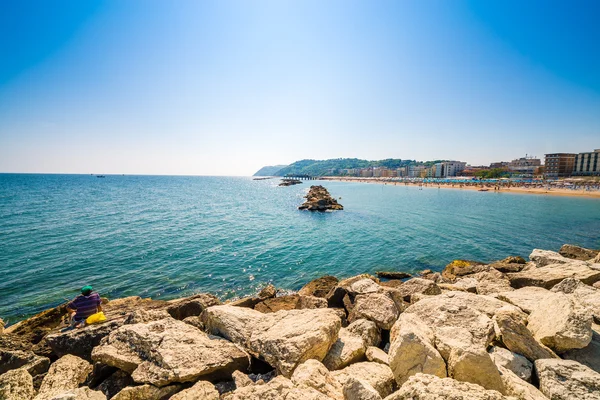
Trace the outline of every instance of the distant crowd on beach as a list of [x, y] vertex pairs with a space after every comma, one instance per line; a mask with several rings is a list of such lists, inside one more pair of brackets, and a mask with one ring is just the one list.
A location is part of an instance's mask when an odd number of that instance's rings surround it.
[[486, 191], [507, 191], [556, 194], [588, 194], [595, 197], [600, 195], [600, 181], [586, 180], [551, 180], [529, 179], [492, 179], [454, 178], [450, 179], [446, 178], [391, 178], [387, 177], [383, 178], [359, 177], [326, 177], [321, 179], [332, 180], [399, 185], [425, 187], [468, 189]]

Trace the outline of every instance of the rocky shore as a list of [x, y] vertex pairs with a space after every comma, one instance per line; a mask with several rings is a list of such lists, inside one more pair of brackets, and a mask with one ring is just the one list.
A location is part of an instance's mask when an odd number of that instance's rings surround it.
[[493, 400], [600, 399], [600, 256], [597, 251], [566, 245], [558, 252], [534, 249], [528, 260], [513, 256], [490, 264], [455, 259], [440, 273], [427, 270], [416, 277], [384, 280], [365, 274], [341, 280], [328, 275], [310, 282], [295, 294], [279, 295], [275, 287], [268, 286], [255, 296], [224, 303], [208, 293], [170, 301], [157, 301], [135, 297], [104, 301], [108, 322], [62, 333], [64, 306], [54, 308], [0, 331], [0, 400], [136, 400], [183, 399], [363, 400]]
[[343, 206], [338, 203], [337, 200], [332, 197], [327, 190], [327, 189], [320, 185], [314, 185], [310, 187], [309, 191], [305, 197], [306, 201], [298, 208], [301, 210], [318, 211], [337, 210], [343, 210]]

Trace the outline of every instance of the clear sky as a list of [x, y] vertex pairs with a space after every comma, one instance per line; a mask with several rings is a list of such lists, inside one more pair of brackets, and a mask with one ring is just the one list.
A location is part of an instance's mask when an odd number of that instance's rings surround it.
[[549, 152], [581, 152], [600, 148], [600, 0], [539, 1], [379, 0], [231, 1], [227, 0], [27, 1], [0, 2], [0, 172], [115, 173], [221, 175], [250, 175], [264, 165], [285, 164], [305, 158], [321, 159], [342, 157], [464, 160], [474, 165]]

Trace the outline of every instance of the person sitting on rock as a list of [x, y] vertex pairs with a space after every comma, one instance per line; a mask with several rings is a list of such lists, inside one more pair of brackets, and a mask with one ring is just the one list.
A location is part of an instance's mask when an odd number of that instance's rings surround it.
[[90, 316], [98, 312], [102, 311], [101, 303], [101, 299], [98, 293], [94, 292], [91, 285], [86, 285], [81, 290], [81, 294], [67, 304], [66, 309], [69, 313], [71, 318], [71, 328], [82, 328], [85, 324], [85, 320]]

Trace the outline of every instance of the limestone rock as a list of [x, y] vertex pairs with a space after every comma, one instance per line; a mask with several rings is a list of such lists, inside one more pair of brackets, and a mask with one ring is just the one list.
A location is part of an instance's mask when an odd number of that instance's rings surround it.
[[214, 385], [207, 381], [199, 381], [190, 388], [184, 390], [172, 396], [169, 400], [219, 400], [219, 392], [215, 389]]
[[364, 319], [358, 319], [347, 326], [347, 331], [358, 336], [362, 337], [365, 346], [379, 346], [381, 339], [381, 331], [374, 322]]
[[142, 309], [134, 310], [127, 315], [125, 319], [124, 324], [135, 324], [146, 323], [165, 319], [172, 318], [166, 309], [149, 309], [149, 310], [141, 308]]
[[365, 380], [352, 377], [350, 377], [346, 382], [343, 388], [344, 398], [346, 400], [381, 400], [382, 398], [376, 390]]
[[362, 337], [354, 334], [346, 329], [345, 328], [341, 328], [338, 335], [338, 338], [332, 346], [326, 356], [323, 360], [323, 364], [330, 370], [337, 370], [343, 368], [352, 363], [362, 361], [365, 357], [365, 353], [366, 347]]
[[0, 335], [4, 334], [4, 330], [5, 324], [4, 320], [1, 317], [0, 320]]
[[476, 280], [476, 293], [482, 295], [487, 295], [514, 290], [511, 286], [507, 277], [502, 273], [490, 267], [490, 270], [473, 274], [469, 276]]
[[[453, 329], [454, 334], [450, 339], [453, 345], [449, 347], [449, 352], [447, 359], [448, 375], [453, 378], [459, 381], [474, 383], [490, 390], [496, 390], [501, 393], [505, 393], [505, 388], [497, 368], [485, 348], [474, 344], [467, 344], [459, 335], [466, 330], [460, 329]], [[443, 351], [439, 352], [444, 356]]]
[[408, 380], [399, 390], [384, 400], [441, 400], [445, 399], [460, 400], [517, 400], [512, 397], [504, 396], [498, 392], [493, 390], [487, 390], [480, 386], [472, 383], [462, 382], [449, 378], [440, 378], [436, 376], [419, 373]]
[[518, 377], [514, 372], [507, 368], [499, 366], [498, 369], [507, 395], [516, 397], [521, 400], [548, 400], [536, 387]]
[[306, 201], [302, 205], [297, 208], [300, 210], [319, 211], [336, 210], [343, 210], [343, 206], [337, 202], [337, 200], [330, 195], [326, 188], [320, 185], [312, 185], [309, 190], [309, 191], [305, 197]]
[[560, 353], [572, 349], [576, 349], [585, 347], [590, 343], [592, 336], [592, 316], [583, 308], [577, 303], [565, 295], [557, 293], [553, 293], [551, 297], [548, 297], [551, 301], [539, 303], [530, 314], [528, 318], [528, 329], [532, 332], [533, 336], [543, 344], [551, 348], [556, 352]]
[[123, 320], [116, 320], [100, 324], [87, 326], [80, 329], [74, 329], [63, 333], [51, 334], [46, 337], [47, 342], [57, 356], [61, 357], [67, 354], [71, 354], [91, 362], [91, 354], [94, 347], [98, 346], [103, 338], [123, 324]]
[[489, 268], [488, 266], [476, 261], [466, 260], [455, 260], [448, 264], [442, 272], [442, 277], [446, 280], [452, 282], [458, 277], [475, 273], [488, 270]]
[[538, 304], [547, 302], [545, 298], [552, 294], [549, 290], [539, 287], [531, 286], [533, 287], [525, 287], [511, 291], [499, 293], [497, 297], [502, 300], [518, 307], [525, 312], [529, 314], [538, 306]]
[[544, 345], [538, 342], [526, 326], [526, 317], [523, 313], [512, 308], [506, 308], [497, 311], [493, 318], [495, 324], [496, 336], [500, 338], [505, 346], [511, 351], [515, 353], [521, 354], [531, 361], [548, 358], [559, 358], [554, 352]]
[[216, 296], [209, 294], [198, 294], [193, 296], [181, 299], [173, 300], [168, 303], [172, 304], [168, 306], [166, 310], [174, 319], [182, 320], [191, 316], [198, 316], [208, 307], [222, 304]]
[[28, 400], [33, 399], [35, 394], [32, 376], [24, 369], [14, 369], [0, 375], [0, 399], [7, 400]]
[[263, 299], [276, 297], [277, 291], [274, 285], [270, 284], [266, 285], [268, 286], [263, 287], [259, 293], [258, 292], [258, 297]]
[[586, 366], [599, 373], [600, 373], [600, 325], [592, 325], [593, 333], [592, 340], [589, 345], [581, 349], [570, 350], [562, 354], [562, 358], [576, 361]]
[[350, 378], [354, 378], [359, 377], [364, 380], [376, 390], [382, 398], [387, 396], [393, 392], [395, 384], [394, 376], [389, 366], [378, 363], [370, 362], [360, 362], [351, 365], [341, 370], [335, 371], [331, 373], [334, 377], [342, 386], [346, 385]]
[[554, 400], [587, 399], [600, 399], [600, 374], [583, 365], [571, 360], [550, 359], [544, 359], [535, 361], [535, 368], [539, 383], [540, 391], [548, 398]]
[[330, 372], [323, 364], [318, 361], [313, 359], [309, 359], [297, 367], [292, 375], [291, 380], [296, 386], [303, 386], [312, 388], [327, 396], [332, 399], [343, 400], [342, 386], [330, 373]]
[[238, 371], [235, 371], [232, 373], [232, 377], [236, 387], [241, 387], [248, 386], [253, 384], [253, 382], [247, 375], [242, 372]]
[[[441, 295], [428, 298], [427, 301], [434, 301], [441, 305], [445, 305], [462, 308], [464, 306], [472, 308], [492, 318], [499, 309], [503, 309], [507, 307], [511, 307], [516, 310], [518, 310], [516, 307], [508, 305], [505, 302], [490, 296], [484, 295], [476, 295], [471, 293], [461, 292], [448, 292]], [[416, 305], [411, 306], [413, 310], [417, 309]]]
[[34, 400], [48, 400], [59, 394], [72, 389], [77, 389], [86, 379], [89, 374], [92, 370], [92, 365], [86, 361], [76, 356], [70, 355], [65, 355], [51, 365], [49, 370], [43, 380], [38, 394]]
[[248, 386], [237, 389], [225, 398], [228, 400], [313, 400], [330, 400], [330, 398], [315, 389], [307, 386], [297, 387], [288, 379], [282, 376], [278, 376], [265, 384]]
[[546, 266], [552, 264], [563, 264], [572, 261], [571, 259], [567, 258], [556, 252], [547, 250], [534, 249], [528, 258], [535, 263], [538, 268]]
[[389, 357], [387, 353], [377, 347], [371, 346], [369, 346], [365, 352], [365, 355], [368, 361], [381, 363], [382, 364], [389, 365]]
[[404, 384], [411, 376], [420, 373], [430, 374], [442, 377], [446, 377], [447, 373], [445, 361], [433, 345], [434, 337], [434, 333], [430, 326], [429, 326], [416, 315], [403, 313], [393, 327], [390, 334], [389, 365], [393, 372], [395, 379], [399, 386]]
[[94, 349], [92, 357], [95, 361], [118, 368], [130, 373], [135, 382], [163, 386], [176, 382], [193, 382], [204, 376], [221, 376], [230, 375], [235, 369], [246, 369], [249, 364], [249, 355], [233, 344], [207, 335], [203, 332], [183, 322], [169, 318], [144, 324], [125, 325], [110, 334], [102, 344]]
[[124, 389], [117, 394], [112, 400], [161, 400], [170, 398], [173, 395], [181, 390], [181, 385], [173, 385], [162, 387], [158, 387], [147, 384], [139, 386], [131, 386]]
[[391, 271], [377, 271], [376, 274], [378, 277], [383, 278], [396, 280], [407, 279], [405, 278], [410, 278], [413, 276], [410, 274], [405, 272]]
[[511, 272], [520, 272], [524, 267], [527, 261], [521, 257], [517, 256], [518, 257], [508, 257], [502, 260], [493, 263], [488, 266], [504, 273]]
[[370, 294], [358, 295], [355, 299], [355, 304], [348, 318], [349, 323], [362, 318], [373, 321], [379, 328], [390, 330], [400, 313], [395, 303], [387, 293], [368, 293]]
[[270, 313], [283, 310], [304, 309], [327, 308], [327, 301], [324, 299], [312, 296], [296, 295], [290, 295], [266, 299], [257, 304], [254, 308], [256, 310], [265, 313]]
[[527, 286], [537, 286], [549, 289], [566, 278], [573, 278], [581, 280], [584, 283], [591, 285], [600, 280], [600, 270], [591, 268], [586, 262], [566, 259], [567, 261], [563, 263], [557, 263], [545, 265], [541, 267], [515, 273], [507, 274], [511, 282], [511, 286], [515, 288], [521, 288]]
[[50, 400], [106, 400], [107, 397], [101, 392], [93, 390], [87, 387], [80, 387], [80, 388], [69, 390], [55, 396]]
[[314, 309], [281, 311], [274, 313], [264, 314], [254, 310], [229, 306], [215, 306], [207, 309], [202, 315], [203, 320], [208, 330], [242, 346], [255, 356], [263, 359], [274, 367], [284, 376], [290, 376], [297, 365], [312, 358], [322, 361], [337, 338], [341, 326], [341, 322], [335, 311], [328, 309]]
[[411, 296], [417, 293], [427, 295], [436, 295], [441, 294], [441, 290], [436, 283], [431, 280], [420, 278], [412, 278], [403, 283], [402, 285], [397, 288], [406, 302], [411, 302]]
[[511, 371], [521, 379], [530, 382], [532, 373], [533, 364], [528, 359], [521, 355], [514, 353], [509, 350], [500, 347], [494, 346], [488, 351], [496, 366], [505, 368]]
[[50, 360], [46, 357], [41, 357], [30, 351], [16, 350], [12, 350], [0, 348], [0, 375], [10, 370], [21, 368], [25, 369], [33, 376], [35, 376], [47, 372], [50, 365]]
[[477, 286], [479, 282], [475, 279], [470, 277], [466, 277], [464, 278], [459, 278], [454, 281], [454, 283], [439, 283], [438, 286], [441, 290], [452, 291], [462, 291], [474, 293], [477, 293]]
[[564, 257], [572, 259], [585, 261], [594, 259], [600, 253], [598, 250], [594, 250], [588, 249], [573, 245], [565, 244], [560, 249], [558, 253]]
[[373, 280], [366, 278], [353, 282], [347, 287], [347, 292], [354, 296], [364, 294], [377, 293], [382, 291], [382, 287], [373, 281]]
[[311, 281], [308, 283], [299, 290], [298, 293], [300, 295], [315, 296], [315, 297], [326, 298], [329, 292], [336, 286], [339, 281], [338, 278], [331, 276], [324, 276]]
[[592, 314], [595, 320], [600, 323], [600, 290], [594, 287], [584, 284], [580, 281], [572, 278], [567, 278], [552, 288], [551, 292], [560, 292], [565, 294], [579, 303], [585, 308], [587, 313]]

